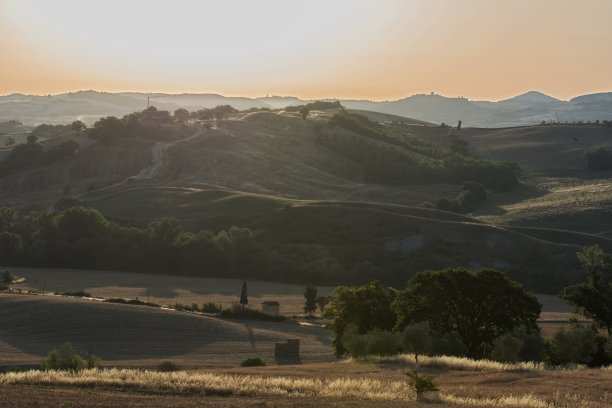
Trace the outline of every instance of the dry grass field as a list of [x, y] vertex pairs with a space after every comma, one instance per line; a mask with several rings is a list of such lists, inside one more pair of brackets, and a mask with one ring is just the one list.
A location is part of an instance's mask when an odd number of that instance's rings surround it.
[[429, 404], [415, 401], [415, 396], [408, 388], [403, 371], [412, 365], [407, 362], [389, 362], [367, 363], [344, 362], [245, 368], [222, 368], [173, 373], [128, 370], [88, 371], [76, 375], [37, 371], [0, 375], [0, 391], [4, 397], [4, 406], [11, 407], [21, 406], [38, 407], [53, 405], [110, 407], [120, 401], [121, 406], [158, 407], [174, 406], [267, 407], [340, 407], [391, 407], [454, 406], [459, 407], [600, 408], [609, 407], [612, 377], [612, 370], [580, 369], [553, 371], [538, 369], [501, 370], [495, 366], [473, 369], [468, 366], [451, 365], [432, 368], [424, 366], [421, 370], [436, 377], [440, 393], [428, 396]]
[[[173, 305], [177, 303], [188, 305], [212, 302], [227, 307], [239, 300], [243, 280], [235, 279], [220, 279], [125, 272], [42, 268], [10, 268], [16, 275], [26, 278], [26, 283], [14, 287], [23, 289], [40, 291], [44, 288], [50, 292], [60, 293], [65, 292], [84, 291], [98, 297], [148, 300], [161, 305]], [[289, 284], [251, 280], [247, 280], [250, 306], [260, 311], [262, 302], [266, 300], [277, 300], [280, 304], [280, 313], [287, 316], [303, 314], [304, 299], [303, 294], [306, 285]], [[319, 296], [330, 295], [333, 291], [333, 287], [317, 287]]]

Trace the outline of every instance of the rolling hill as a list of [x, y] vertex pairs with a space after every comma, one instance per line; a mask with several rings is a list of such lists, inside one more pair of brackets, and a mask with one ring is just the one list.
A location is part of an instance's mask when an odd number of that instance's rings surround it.
[[[606, 120], [612, 119], [612, 92], [578, 96], [568, 101], [562, 101], [536, 91], [531, 91], [499, 102], [469, 100], [462, 97], [448, 97], [432, 93], [415, 95], [392, 101], [355, 100], [339, 99], [346, 108], [371, 111], [409, 117], [428, 122], [454, 124], [461, 119], [466, 126], [493, 127], [535, 125], [542, 121], [567, 122]], [[37, 125], [43, 123], [69, 123], [78, 118], [90, 124], [100, 117], [112, 115], [121, 116], [147, 107], [147, 97], [152, 97], [151, 102], [158, 108], [173, 111], [179, 107], [194, 110], [228, 104], [238, 109], [260, 108], [281, 109], [287, 106], [314, 102], [291, 96], [271, 96], [255, 98], [241, 97], [228, 97], [216, 94], [175, 94], [130, 92], [112, 93], [89, 91], [80, 91], [63, 94], [43, 96], [16, 94], [0, 96], [0, 120], [17, 119], [28, 125]]]
[[[612, 252], [612, 242], [605, 234], [612, 226], [594, 221], [579, 229], [549, 215], [565, 207], [564, 214], [586, 210], [577, 205], [555, 203], [551, 190], [537, 190], [543, 177], [565, 180], [552, 174], [564, 170], [584, 180], [584, 171], [578, 169], [580, 150], [606, 142], [607, 128], [592, 126], [540, 126], [502, 129], [450, 128], [388, 114], [335, 110], [313, 110], [306, 119], [289, 111], [233, 114], [228, 119], [182, 127], [151, 139], [146, 133], [136, 138], [125, 135], [108, 144], [86, 142], [76, 153], [50, 165], [25, 170], [0, 178], [1, 204], [41, 210], [81, 205], [94, 208], [114, 222], [141, 227], [160, 217], [175, 216], [190, 230], [208, 229], [214, 232], [237, 225], [251, 229], [258, 246], [249, 271], [261, 279], [324, 284], [361, 283], [375, 278], [400, 287], [412, 273], [428, 268], [489, 266], [506, 270], [512, 277], [541, 292], [552, 293], [577, 280], [575, 252], [580, 246], [595, 243]], [[461, 193], [461, 182], [476, 179], [489, 188], [489, 200], [464, 215], [423, 207], [442, 198], [452, 199]], [[515, 167], [501, 162], [516, 161], [523, 167], [523, 182], [507, 192], [494, 182], [516, 172]], [[603, 182], [601, 194], [592, 199], [592, 219], [610, 209]], [[151, 159], [159, 167], [153, 178], [137, 177], [151, 165]], [[466, 140], [467, 154], [453, 152], [452, 142]], [[547, 198], [547, 204], [520, 206]]]

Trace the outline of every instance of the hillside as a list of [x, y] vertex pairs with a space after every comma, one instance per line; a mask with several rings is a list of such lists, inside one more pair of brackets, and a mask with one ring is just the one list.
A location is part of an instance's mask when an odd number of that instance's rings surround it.
[[209, 366], [237, 366], [242, 359], [258, 355], [273, 364], [274, 343], [284, 341], [288, 338], [300, 338], [303, 360], [307, 362], [328, 361], [334, 358], [330, 337], [324, 329], [285, 323], [248, 322], [234, 321], [143, 306], [123, 305], [59, 297], [4, 294], [0, 295], [0, 319], [4, 322], [0, 329], [0, 368], [23, 365], [37, 366], [50, 350], [70, 341], [74, 347], [84, 353], [90, 351], [101, 357], [105, 366], [136, 367], [151, 367], [168, 358], [186, 368]]
[[[341, 103], [347, 108], [409, 117], [428, 122], [454, 124], [461, 119], [466, 126], [491, 127], [535, 125], [542, 121], [569, 122], [605, 120], [611, 120], [612, 104], [611, 93], [604, 93], [578, 96], [568, 101], [562, 101], [536, 91], [532, 91], [498, 102], [469, 100], [462, 97], [448, 97], [432, 93], [414, 95], [391, 101], [380, 101], [340, 99]], [[16, 94], [0, 96], [0, 120], [19, 120], [28, 125], [37, 125], [43, 123], [69, 123], [77, 118], [91, 124], [101, 116], [121, 116], [147, 107], [147, 97], [151, 97], [151, 103], [161, 109], [173, 111], [179, 108], [194, 110], [229, 104], [238, 109], [260, 108], [281, 109], [287, 106], [314, 102], [291, 96], [272, 96], [255, 98], [241, 97], [228, 97], [216, 94], [196, 94], [192, 93], [176, 94], [128, 92], [112, 93], [89, 91], [79, 91], [63, 94], [43, 96]], [[327, 99], [334, 102], [339, 99]]]
[[[49, 165], [25, 169], [1, 178], [3, 189], [1, 204], [45, 211], [78, 205], [96, 209], [113, 222], [141, 228], [136, 236], [125, 236], [133, 246], [149, 251], [145, 240], [147, 224], [162, 217], [176, 217], [188, 231], [208, 230], [207, 240], [234, 225], [249, 229], [254, 243], [247, 256], [236, 260], [232, 252], [216, 244], [212, 245], [231, 261], [224, 266], [171, 261], [183, 273], [212, 277], [248, 277], [276, 281], [323, 284], [358, 283], [376, 279], [401, 287], [412, 273], [425, 269], [457, 266], [501, 268], [532, 289], [551, 294], [577, 279], [575, 252], [580, 246], [595, 243], [612, 252], [612, 242], [606, 235], [612, 226], [595, 219], [610, 208], [603, 180], [598, 194], [592, 195], [590, 211], [570, 199], [558, 201], [559, 194], [541, 182], [545, 176], [558, 183], [569, 181], [550, 173], [556, 171], [584, 172], [572, 169], [581, 150], [605, 141], [607, 128], [584, 126], [542, 126], [504, 129], [448, 128], [391, 115], [334, 109], [312, 110], [304, 120], [297, 111], [233, 113], [224, 120], [191, 122], [186, 125], [174, 122], [142, 128], [135, 138], [127, 129], [103, 142], [88, 140], [72, 155]], [[55, 257], [31, 251], [39, 244], [25, 236], [24, 253], [54, 262], [54, 266], [149, 269], [153, 266], [118, 256], [124, 263], [115, 264], [104, 254], [80, 257], [68, 266], [60, 253]], [[471, 180], [484, 184], [490, 197], [484, 203], [468, 205], [463, 215], [434, 209], [436, 201], [462, 198], [462, 182]], [[110, 241], [99, 241], [105, 249], [116, 239], [112, 228], [104, 226]], [[79, 242], [67, 241], [65, 246], [83, 254]], [[147, 115], [163, 116], [161, 111], [151, 110]], [[576, 198], [579, 190], [563, 189]], [[518, 161], [524, 171], [505, 161]], [[589, 216], [594, 221], [585, 224], [583, 216]], [[585, 190], [598, 176], [584, 183]], [[84, 259], [97, 259], [96, 264], [87, 263]], [[42, 143], [54, 143], [54, 136]], [[54, 214], [58, 224], [62, 213]]]

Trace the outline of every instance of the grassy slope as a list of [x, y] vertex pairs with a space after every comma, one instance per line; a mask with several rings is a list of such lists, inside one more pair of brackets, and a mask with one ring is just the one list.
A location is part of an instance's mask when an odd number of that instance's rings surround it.
[[525, 186], [511, 193], [493, 195], [485, 207], [480, 209], [475, 215], [481, 220], [497, 224], [539, 228], [528, 233], [548, 239], [560, 239], [565, 242], [582, 244], [589, 241], [589, 237], [582, 235], [574, 235], [572, 231], [611, 237], [612, 225], [612, 181], [609, 172], [586, 172], [580, 156], [588, 148], [602, 146], [612, 148], [612, 129], [599, 127], [562, 125], [564, 126], [540, 126], [500, 129], [465, 129], [460, 132], [460, 136], [466, 139], [475, 153], [485, 158], [516, 161], [525, 169]]

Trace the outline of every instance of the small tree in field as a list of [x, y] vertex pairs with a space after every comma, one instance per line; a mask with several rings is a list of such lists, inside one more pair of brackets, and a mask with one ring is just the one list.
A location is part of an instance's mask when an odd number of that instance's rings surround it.
[[305, 301], [304, 312], [310, 316], [316, 311], [317, 307], [317, 288], [313, 286], [309, 285], [305, 289], [304, 293]]
[[405, 372], [409, 379], [408, 383], [410, 388], [415, 392], [417, 401], [421, 400], [426, 393], [431, 392], [435, 392], [439, 390], [435, 382], [435, 376], [422, 375], [417, 372], [417, 370], [409, 370]]
[[90, 369], [98, 367], [100, 364], [100, 359], [96, 356], [90, 353], [83, 359], [74, 349], [70, 343], [66, 343], [56, 349], [52, 350], [42, 362], [42, 368], [45, 370], [57, 370], [74, 371], [72, 372], [80, 371], [86, 368]]
[[246, 283], [244, 280], [242, 287], [240, 298], [240, 304], [243, 309], [248, 305], [248, 292]]
[[418, 356], [429, 353], [432, 345], [432, 339], [430, 333], [429, 322], [422, 322], [420, 323], [410, 324], [405, 327], [403, 333], [403, 340], [406, 351], [414, 354], [415, 358], [415, 362], [418, 366], [419, 363]]

